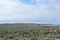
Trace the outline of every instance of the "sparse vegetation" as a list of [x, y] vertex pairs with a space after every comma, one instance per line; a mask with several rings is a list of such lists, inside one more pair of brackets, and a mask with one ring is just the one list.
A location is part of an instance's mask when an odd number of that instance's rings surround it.
[[56, 25], [49, 25], [35, 24], [25, 24], [21, 23], [23, 24], [0, 24], [0, 40], [56, 40], [60, 39], [60, 26]]

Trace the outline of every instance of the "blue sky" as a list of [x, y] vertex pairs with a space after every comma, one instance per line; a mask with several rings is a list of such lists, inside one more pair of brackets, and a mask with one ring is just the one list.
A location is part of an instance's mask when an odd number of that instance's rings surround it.
[[0, 0], [0, 23], [37, 23], [50, 24], [60, 24], [60, 0]]

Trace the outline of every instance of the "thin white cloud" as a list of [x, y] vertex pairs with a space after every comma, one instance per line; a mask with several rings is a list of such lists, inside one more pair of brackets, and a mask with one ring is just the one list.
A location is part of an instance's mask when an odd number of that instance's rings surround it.
[[[60, 8], [58, 4], [57, 6], [57, 3], [54, 3], [54, 0], [48, 1], [50, 0], [46, 1], [48, 0], [45, 1], [49, 3], [44, 4], [43, 2], [40, 6], [40, 2], [38, 2], [42, 0], [36, 0], [37, 4], [37, 6], [32, 5], [22, 4], [24, 3], [20, 1], [19, 3], [18, 0], [0, 0], [0, 7], [1, 5], [0, 10], [0, 20], [26, 20], [31, 19], [29, 20], [33, 19], [34, 21], [35, 19], [39, 20], [37, 19], [42, 20], [51, 20], [56, 19], [56, 21], [58, 17], [58, 21], [60, 16], [58, 16], [60, 12], [60, 10], [59, 12]], [[57, 11], [50, 9], [48, 8], [52, 8], [53, 6], [55, 10], [55, 7]], [[45, 0], [43, 0], [43, 1], [44, 1]], [[50, 5], [51, 5], [51, 6], [50, 7]], [[52, 11], [51, 12], [51, 10], [52, 10]], [[56, 16], [56, 17], [55, 18], [55, 16]]]

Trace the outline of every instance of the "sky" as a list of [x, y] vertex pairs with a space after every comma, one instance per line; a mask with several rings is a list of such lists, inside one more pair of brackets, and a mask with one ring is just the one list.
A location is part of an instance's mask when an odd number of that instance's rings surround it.
[[0, 0], [0, 23], [37, 23], [50, 24], [60, 24], [60, 0]]

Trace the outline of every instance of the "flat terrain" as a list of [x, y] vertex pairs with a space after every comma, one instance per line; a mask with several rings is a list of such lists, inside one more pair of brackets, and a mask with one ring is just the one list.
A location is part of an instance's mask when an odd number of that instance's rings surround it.
[[13, 24], [0, 24], [0, 40], [60, 40], [60, 25], [56, 25], [48, 24], [39, 24], [27, 23], [29, 24], [25, 23], [15, 23]]

